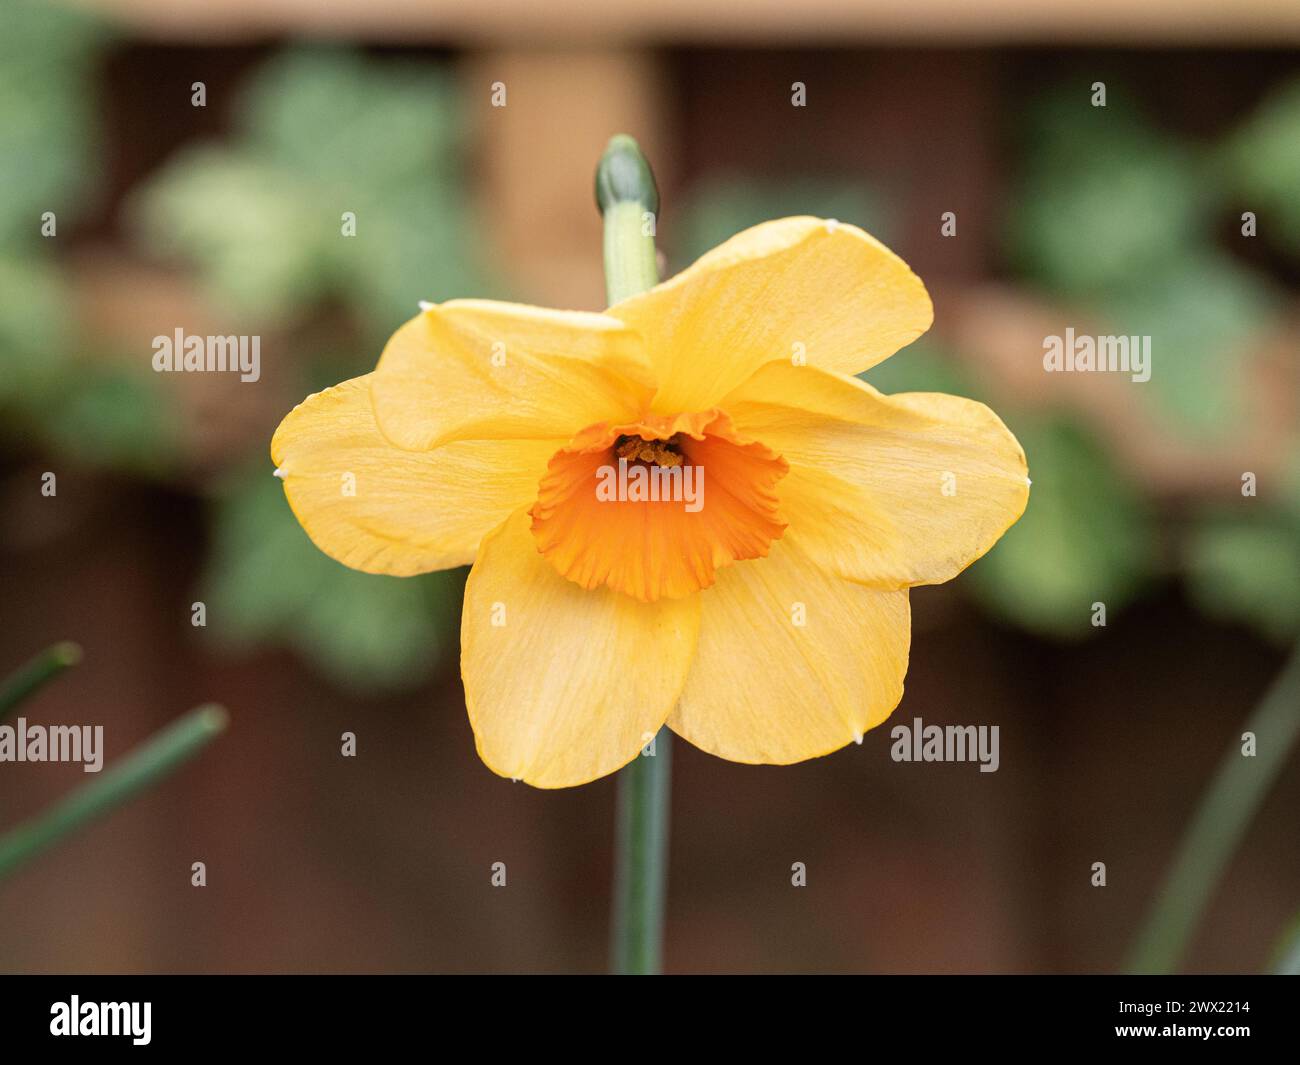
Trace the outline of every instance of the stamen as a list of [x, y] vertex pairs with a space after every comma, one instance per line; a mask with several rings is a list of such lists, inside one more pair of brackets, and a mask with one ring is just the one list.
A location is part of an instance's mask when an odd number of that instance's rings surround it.
[[663, 467], [675, 468], [683, 465], [683, 457], [680, 447], [680, 433], [666, 440], [645, 440], [638, 436], [621, 436], [615, 441], [614, 450], [617, 457]]

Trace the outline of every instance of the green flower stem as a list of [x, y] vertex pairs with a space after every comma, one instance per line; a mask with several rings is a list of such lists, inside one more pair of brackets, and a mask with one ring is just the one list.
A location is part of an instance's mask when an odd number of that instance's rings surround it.
[[1127, 964], [1129, 971], [1137, 973], [1167, 973], [1176, 968], [1201, 915], [1242, 836], [1300, 736], [1300, 644], [1297, 644], [1281, 674], [1248, 719], [1244, 729], [1255, 734], [1257, 745], [1255, 757], [1242, 756], [1239, 739], [1233, 741], [1195, 815]]
[[611, 969], [618, 974], [656, 974], [660, 972], [667, 871], [667, 844], [670, 808], [672, 735], [665, 727], [655, 739], [653, 756], [640, 755], [620, 773], [617, 824], [617, 847], [611, 959]]
[[654, 238], [659, 199], [653, 175], [635, 140], [624, 134], [612, 138], [598, 166], [596, 176], [596, 199], [604, 220], [604, 255], [607, 301], [611, 305], [653, 287], [659, 281]]
[[209, 704], [197, 708], [159, 731], [113, 766], [103, 771], [91, 781], [37, 817], [0, 837], [0, 878], [4, 877], [47, 848], [91, 821], [124, 803], [136, 794], [167, 775], [199, 751], [226, 727], [229, 718], [223, 707]]
[[[654, 742], [654, 755], [640, 755], [619, 774], [615, 879], [612, 928], [611, 967], [616, 974], [647, 974], [660, 972], [667, 865], [666, 859], [671, 789], [671, 733], [662, 728]], [[635, 140], [623, 134], [612, 138], [596, 170], [596, 199], [604, 220], [604, 257], [607, 299], [611, 305], [653, 287], [658, 281], [654, 234], [659, 201], [653, 175]]]
[[82, 654], [81, 648], [76, 643], [62, 642], [50, 647], [26, 664], [0, 684], [0, 720], [5, 719], [22, 703], [55, 677], [80, 661]]
[[658, 281], [654, 236], [642, 236], [647, 226], [647, 208], [640, 203], [620, 201], [605, 211], [604, 244], [607, 301], [611, 305], [653, 287]]

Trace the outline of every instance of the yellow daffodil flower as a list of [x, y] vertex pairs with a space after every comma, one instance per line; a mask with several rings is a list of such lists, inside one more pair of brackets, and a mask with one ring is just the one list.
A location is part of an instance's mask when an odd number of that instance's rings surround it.
[[[833, 752], [886, 720], [901, 699], [910, 645], [909, 587], [947, 581], [988, 550], [1023, 512], [1029, 495], [1025, 455], [1003, 422], [982, 403], [937, 393], [883, 394], [855, 377], [920, 336], [933, 322], [924, 285], [898, 257], [858, 227], [798, 216], [765, 223], [735, 236], [671, 279], [595, 314], [474, 300], [429, 305], [393, 335], [373, 372], [311, 396], [283, 419], [270, 448], [292, 509], [315, 545], [338, 561], [366, 572], [404, 576], [472, 563], [464, 600], [461, 665], [468, 711], [481, 757], [494, 772], [542, 787], [575, 786], [620, 769], [664, 726], [717, 757], [745, 763], [791, 763]], [[602, 470], [661, 474], [686, 468], [699, 476], [697, 500], [602, 492]]]

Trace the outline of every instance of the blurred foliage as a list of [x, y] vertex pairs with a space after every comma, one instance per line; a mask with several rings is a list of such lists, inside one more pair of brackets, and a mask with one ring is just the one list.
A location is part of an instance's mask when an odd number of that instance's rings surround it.
[[1206, 434], [1220, 439], [1241, 426], [1248, 413], [1243, 384], [1252, 343], [1277, 322], [1278, 302], [1270, 285], [1226, 255], [1197, 251], [1188, 253], [1181, 261], [1151, 275], [1144, 283], [1125, 286], [1107, 300], [1106, 319], [1132, 336], [1151, 336], [1151, 378], [1138, 386], [1164, 420], [1190, 438]]
[[[303, 323], [320, 307], [343, 313], [364, 337], [349, 354], [303, 357], [302, 395], [370, 367], [391, 330], [415, 313], [418, 300], [482, 293], [488, 287], [478, 267], [468, 192], [459, 172], [463, 157], [459, 103], [449, 73], [437, 66], [378, 62], [341, 50], [293, 49], [271, 58], [250, 80], [237, 112], [233, 139], [183, 150], [135, 193], [127, 212], [151, 247], [192, 263], [208, 293], [250, 332]], [[74, 360], [71, 353], [90, 346], [77, 335], [73, 294], [40, 227], [42, 211], [56, 212], [59, 238], [95, 193], [94, 67], [102, 35], [93, 20], [24, 0], [14, 5], [0, 47], [0, 230], [6, 237], [0, 263], [0, 401], [7, 430], [78, 462], [161, 476], [174, 471], [182, 427], [162, 379], [139, 360], [121, 361], [99, 351]], [[264, 458], [256, 472], [235, 476], [213, 498], [214, 545], [202, 578], [211, 634], [233, 645], [276, 640], [293, 646], [340, 683], [371, 691], [414, 683], [453, 653], [462, 576], [456, 573], [401, 580], [354, 573], [320, 553], [303, 534]], [[356, 213], [356, 237], [342, 235], [344, 211]]]
[[1280, 242], [1292, 253], [1300, 254], [1300, 79], [1292, 81], [1273, 94], [1224, 146], [1221, 157], [1224, 178], [1241, 199], [1240, 209], [1256, 212], [1261, 238]]
[[26, 247], [39, 240], [39, 218], [44, 211], [54, 211], [61, 222], [72, 219], [95, 190], [92, 181], [97, 144], [92, 119], [96, 96], [87, 80], [106, 34], [102, 22], [86, 12], [37, 0], [8, 0], [4, 12], [4, 29], [0, 36], [0, 188], [0, 248]]
[[310, 658], [329, 678], [353, 690], [375, 690], [409, 685], [423, 679], [439, 663], [454, 657], [463, 572], [451, 571], [413, 578], [378, 576], [350, 570], [319, 551], [288, 512], [280, 482], [261, 464], [235, 475], [216, 498], [214, 510], [214, 545], [204, 579], [203, 600], [209, 607], [209, 630], [219, 639], [245, 649], [271, 640], [291, 645]]
[[1207, 614], [1246, 621], [1279, 643], [1300, 636], [1300, 449], [1297, 445], [1277, 484], [1257, 485], [1258, 496], [1244, 496], [1231, 507], [1214, 507], [1202, 513], [1186, 544], [1188, 576], [1193, 597]]
[[884, 239], [885, 213], [879, 208], [876, 196], [861, 182], [808, 177], [760, 181], [738, 177], [721, 177], [702, 182], [693, 191], [683, 210], [677, 231], [680, 235], [673, 240], [674, 259], [683, 267], [741, 230], [775, 218], [799, 215], [833, 218], [859, 226]]
[[[192, 262], [213, 299], [233, 312], [269, 327], [301, 319], [328, 298], [344, 301], [377, 347], [397, 325], [414, 314], [419, 300], [483, 294], [486, 284], [476, 252], [468, 192], [460, 174], [463, 151], [459, 103], [451, 74], [435, 66], [377, 63], [345, 51], [301, 47], [274, 57], [254, 78], [238, 103], [233, 140], [184, 148], [137, 194], [130, 216], [147, 244], [156, 251]], [[344, 235], [344, 213], [355, 215], [355, 236]]]
[[[72, 302], [62, 272], [42, 255], [39, 248], [22, 258], [0, 255], [0, 409], [10, 415], [39, 412], [58, 396], [58, 386], [67, 375], [71, 358], [70, 330], [65, 310]], [[0, 139], [0, 154], [6, 150], [5, 142]]]
[[[459, 170], [463, 157], [459, 102], [449, 74], [438, 67], [383, 63], [338, 50], [293, 49], [271, 59], [251, 80], [239, 104], [233, 140], [180, 151], [136, 196], [131, 214], [151, 248], [192, 261], [213, 300], [241, 318], [273, 326], [302, 322], [321, 305], [341, 306], [364, 336], [349, 357], [335, 353], [303, 360], [303, 396], [371, 366], [390, 331], [416, 312], [418, 301], [482, 293], [487, 286], [478, 266], [468, 190]], [[462, 576], [445, 573], [401, 580], [349, 571], [314, 547], [294, 519], [267, 464], [230, 480], [214, 497], [215, 547], [203, 577], [212, 633], [237, 646], [275, 640], [293, 646], [336, 681], [355, 689], [379, 690], [417, 683], [454, 651]], [[343, 212], [356, 215], [356, 236], [343, 235]]]
[[1284, 931], [1274, 949], [1270, 970], [1275, 975], [1300, 975], [1300, 916], [1296, 916]]
[[1209, 615], [1246, 620], [1280, 642], [1300, 633], [1300, 524], [1288, 521], [1283, 513], [1259, 507], [1249, 500], [1244, 503], [1252, 512], [1248, 519], [1239, 515], [1213, 514], [1203, 519], [1192, 532], [1187, 547], [1190, 586], [1197, 603]]
[[[1051, 291], [1105, 329], [1152, 338], [1152, 379], [1135, 387], [1167, 428], [1204, 445], [1241, 429], [1249, 415], [1243, 390], [1253, 346], [1281, 322], [1281, 301], [1270, 277], [1236, 259], [1218, 239], [1226, 219], [1240, 233], [1240, 211], [1258, 206], [1260, 234], [1274, 230], [1300, 252], [1300, 81], [1285, 85], [1218, 144], [1198, 145], [1158, 130], [1122, 95], [1112, 91], [1106, 108], [1093, 108], [1074, 88], [1043, 100], [1033, 111], [1026, 131], [1024, 184], [1012, 203], [1009, 231], [1011, 259], [1037, 284]], [[1036, 630], [1053, 630], [1051, 601], [1092, 598], [1109, 606], [1130, 596], [1154, 557], [1149, 509], [1106, 463], [1095, 444], [1088, 458], [1069, 434], [1024, 432], [1016, 421], [1035, 483], [1026, 515], [972, 573], [991, 603], [1007, 597], [1009, 585], [1000, 588], [1018, 554], [1040, 554], [1013, 567], [1035, 578], [1041, 604], [1021, 603], [1017, 615]], [[1274, 638], [1300, 632], [1300, 511], [1249, 498], [1232, 513], [1215, 507], [1194, 518], [1183, 551], [1191, 593], [1207, 614], [1248, 622]], [[1054, 568], [1043, 538], [1061, 546], [1076, 539], [1072, 553], [1057, 555]]]
[[927, 335], [858, 376], [883, 393], [890, 394], [905, 392], [938, 392], [980, 398], [974, 385], [953, 355]]
[[183, 431], [178, 412], [167, 400], [167, 394], [158, 376], [111, 363], [82, 367], [62, 385], [60, 401], [45, 414], [44, 427], [50, 443], [60, 452], [84, 465], [109, 467], [145, 475], [164, 476], [173, 471], [177, 460], [168, 442], [179, 439]]
[[[73, 303], [63, 275], [51, 256], [55, 244], [93, 199], [97, 133], [92, 112], [95, 96], [91, 83], [101, 44], [107, 39], [102, 23], [88, 14], [35, 0], [13, 0], [6, 5], [4, 31], [0, 36], [0, 214], [0, 410], [33, 432], [38, 429], [37, 418], [60, 400], [60, 386], [70, 371], [73, 332], [67, 309]], [[56, 237], [42, 236], [43, 214], [55, 215]]]
[[1094, 107], [1074, 89], [1046, 97], [1031, 112], [1025, 139], [1025, 171], [1020, 193], [1013, 199], [1008, 230], [1012, 259], [1036, 282], [1092, 317], [1097, 329], [1152, 338], [1152, 375], [1139, 392], [1169, 429], [1191, 439], [1227, 435], [1240, 426], [1246, 414], [1243, 384], [1252, 340], [1278, 325], [1277, 299], [1269, 278], [1237, 261], [1216, 243], [1221, 205], [1231, 198], [1223, 167], [1214, 164], [1212, 149], [1187, 143], [1156, 128], [1121, 94], [1112, 90], [1107, 107]]
[[[252, 76], [236, 106], [231, 138], [183, 148], [134, 195], [128, 215], [142, 240], [155, 252], [191, 263], [213, 303], [257, 328], [293, 329], [325, 306], [342, 309], [361, 333], [352, 355], [303, 358], [303, 395], [371, 367], [392, 329], [416, 313], [418, 300], [482, 294], [488, 289], [477, 246], [469, 192], [461, 172], [464, 154], [460, 103], [451, 74], [440, 66], [369, 60], [356, 51], [301, 46], [273, 56]], [[462, 577], [456, 573], [401, 579], [361, 574], [338, 564], [315, 548], [292, 517], [280, 485], [265, 464], [232, 478], [213, 498], [215, 546], [203, 577], [212, 633], [237, 646], [276, 640], [296, 648], [333, 679], [354, 689], [377, 690], [416, 683], [453, 651]], [[355, 216], [355, 235], [345, 235], [345, 211]]]
[[1206, 238], [1210, 223], [1202, 177], [1207, 165], [1200, 154], [1155, 130], [1120, 93], [1112, 91], [1107, 107], [1094, 107], [1073, 87], [1044, 97], [1030, 109], [1023, 140], [1026, 149], [1023, 181], [1008, 216], [1008, 234], [1013, 261], [1030, 277], [1053, 290], [1075, 298], [1106, 295], [1177, 264]]
[[1153, 559], [1154, 527], [1148, 504], [1116, 468], [1105, 449], [1082, 427], [1060, 417], [1037, 422], [1018, 417], [1014, 430], [1029, 458], [1032, 487], [1027, 511], [980, 563], [973, 565], [967, 579], [985, 603], [1023, 626], [1062, 637], [1081, 637], [1094, 632], [1091, 621], [1094, 602], [1105, 604], [1108, 620], [1139, 592]]
[[[99, 137], [94, 111], [94, 80], [101, 51], [111, 38], [102, 21], [78, 9], [28, 0], [16, 0], [6, 7], [5, 32], [0, 35], [0, 212], [0, 402], [7, 429], [84, 464], [152, 474], [165, 469], [178, 426], [164, 404], [153, 376], [131, 371], [79, 335], [74, 294], [55, 253], [75, 222], [95, 201]], [[43, 235], [44, 213], [54, 214], [55, 234]], [[88, 357], [74, 358], [75, 350], [91, 346]]]
[[[1238, 190], [1277, 218], [1282, 235], [1300, 242], [1300, 82], [1284, 88], [1219, 145], [1201, 145], [1158, 129], [1113, 87], [1106, 107], [1092, 107], [1076, 87], [1046, 96], [1030, 110], [1025, 131], [1023, 182], [1007, 216], [1010, 260], [1028, 278], [1103, 329], [1152, 338], [1152, 379], [1135, 387], [1167, 428], [1192, 440], [1221, 438], [1240, 428], [1248, 415], [1243, 388], [1253, 344], [1280, 322], [1280, 301], [1270, 279], [1219, 245], [1225, 213]], [[983, 561], [973, 567], [966, 583], [987, 606], [1036, 631], [1061, 636], [1088, 635], [1094, 601], [1113, 612], [1131, 600], [1154, 571], [1157, 555], [1154, 510], [1087, 428], [1052, 412], [1031, 417], [994, 402], [1025, 446], [1034, 485], [1026, 514]], [[1247, 620], [1274, 637], [1300, 629], [1300, 521], [1283, 509], [1249, 502], [1236, 515], [1208, 514], [1194, 522], [1185, 550], [1188, 580], [1207, 613]], [[808, 213], [837, 217], [874, 229], [878, 202], [868, 189], [842, 183], [766, 184], [729, 181], [701, 186], [685, 213], [686, 248], [695, 256], [744, 227], [781, 214]], [[926, 338], [862, 376], [884, 392], [941, 391], [983, 399], [952, 356]]]

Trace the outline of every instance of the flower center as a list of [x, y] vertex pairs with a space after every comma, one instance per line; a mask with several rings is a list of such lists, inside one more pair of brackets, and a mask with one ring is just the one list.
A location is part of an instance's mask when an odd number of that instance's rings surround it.
[[740, 437], [725, 414], [715, 410], [694, 414], [667, 416], [650, 415], [631, 425], [600, 423], [586, 428], [552, 457], [530, 514], [537, 547], [562, 575], [590, 590], [603, 585], [645, 601], [685, 596], [714, 584], [717, 569], [737, 561], [765, 556], [784, 530], [774, 487], [789, 469], [782, 458], [759, 442]]

